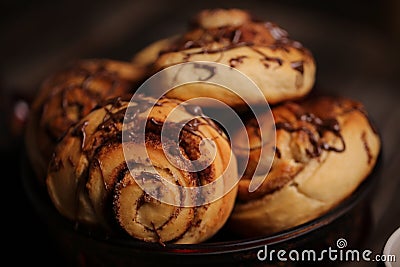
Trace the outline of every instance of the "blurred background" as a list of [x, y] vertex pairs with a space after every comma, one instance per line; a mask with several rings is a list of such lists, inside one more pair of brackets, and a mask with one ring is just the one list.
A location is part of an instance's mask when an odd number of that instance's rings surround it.
[[[0, 5], [2, 10], [0, 51], [1, 55], [0, 74], [0, 155], [3, 168], [3, 201], [6, 212], [3, 216], [9, 225], [12, 238], [9, 242], [9, 250], [28, 252], [30, 264], [55, 265], [52, 244], [47, 238], [46, 228], [36, 217], [24, 195], [19, 178], [20, 156], [23, 151], [22, 138], [26, 116], [29, 112], [29, 105], [41, 81], [49, 74], [75, 58], [107, 58], [129, 61], [136, 52], [153, 41], [184, 31], [190, 18], [201, 9], [218, 7], [225, 8], [233, 7], [247, 9], [261, 19], [275, 22], [288, 31], [293, 39], [298, 40], [311, 50], [317, 62], [316, 90], [344, 95], [362, 101], [377, 125], [383, 140], [383, 170], [377, 190], [370, 197], [374, 199], [372, 208], [376, 231], [367, 234], [371, 241], [370, 248], [379, 252], [387, 238], [400, 224], [400, 205], [395, 197], [400, 191], [400, 176], [397, 168], [400, 162], [400, 157], [396, 150], [400, 148], [400, 77], [400, 52], [400, 1], [394, 0], [368, 1], [357, 0], [319, 1], [315, 0], [301, 1], [290, 0], [274, 1], [185, 1], [179, 0], [161, 1], [157, 0], [117, 1], [94, 0], [80, 1], [74, 0], [64, 1], [38, 0], [34, 1], [18, 0], [3, 0]], [[14, 258], [13, 262], [25, 261], [24, 257]]]

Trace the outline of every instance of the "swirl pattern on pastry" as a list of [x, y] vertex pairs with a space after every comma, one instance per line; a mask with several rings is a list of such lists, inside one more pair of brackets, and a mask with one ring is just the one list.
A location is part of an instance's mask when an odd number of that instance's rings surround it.
[[[276, 147], [269, 147], [276, 151], [272, 166], [267, 174], [254, 174], [254, 159], [258, 159], [259, 148], [270, 144], [261, 144], [258, 136], [259, 132], [254, 121], [248, 121], [247, 126], [247, 133], [239, 133], [233, 138], [233, 142], [240, 143], [242, 134], [249, 134], [251, 146], [250, 160], [245, 173], [239, 183], [238, 199], [229, 223], [231, 228], [239, 234], [246, 236], [262, 235], [275, 233], [307, 222], [323, 214], [337, 205], [347, 197], [353, 193], [373, 169], [380, 151], [380, 139], [369, 119], [364, 107], [361, 103], [345, 98], [322, 96], [300, 102], [286, 102], [272, 109], [277, 133]], [[249, 193], [247, 189], [250, 179], [255, 175], [266, 177], [263, 184], [254, 193]], [[240, 160], [240, 150], [236, 154]], [[247, 225], [245, 230], [242, 225]]]
[[[239, 70], [253, 80], [263, 93], [270, 104], [275, 104], [287, 100], [297, 99], [304, 96], [312, 89], [315, 80], [316, 64], [310, 51], [298, 42], [290, 39], [287, 32], [272, 22], [255, 20], [246, 11], [235, 9], [217, 9], [213, 10], [205, 10], [196, 15], [190, 29], [169, 45], [161, 51], [154, 63], [154, 72], [175, 64], [191, 61], [205, 61], [218, 62]], [[244, 104], [234, 94], [228, 91], [220, 93], [221, 88], [204, 84], [202, 87], [181, 87], [170, 91], [167, 95], [171, 97], [185, 100], [196, 97], [203, 96], [214, 97], [230, 105], [235, 106]], [[258, 104], [256, 99], [254, 103], [248, 104]]]
[[[140, 187], [136, 181], [138, 179], [151, 186], [160, 197], [184, 198], [178, 192], [165, 190], [160, 181], [163, 179], [181, 186], [192, 187], [203, 185], [211, 182], [221, 176], [230, 163], [234, 170], [229, 178], [237, 181], [236, 160], [232, 155], [229, 141], [217, 125], [204, 116], [196, 117], [183, 126], [180, 119], [193, 115], [191, 106], [180, 105], [180, 101], [162, 98], [152, 108], [153, 99], [149, 97], [140, 97], [130, 104], [126, 99], [118, 98], [92, 111], [71, 128], [56, 147], [54, 156], [51, 161], [46, 182], [51, 199], [60, 213], [70, 220], [86, 225], [96, 226], [109, 232], [113, 235], [116, 229], [122, 229], [132, 237], [149, 242], [198, 243], [210, 238], [224, 225], [232, 210], [237, 192], [237, 185], [224, 196], [213, 202], [200, 206], [188, 207], [169, 205], [154, 198]], [[209, 166], [197, 172], [189, 172], [174, 165], [166, 158], [161, 141], [161, 131], [163, 127], [178, 127], [182, 127], [179, 140], [179, 147], [166, 150], [173, 156], [194, 160], [200, 157], [200, 145], [203, 140], [208, 138], [214, 141], [217, 154]], [[135, 137], [126, 146], [129, 152], [125, 155], [122, 147], [123, 121], [128, 109], [134, 125], [144, 120], [146, 126], [145, 147], [135, 140], [141, 137]], [[175, 118], [167, 121], [167, 115], [173, 111], [177, 112]], [[197, 108], [195, 114], [201, 114], [201, 109]], [[199, 194], [199, 198], [205, 197]]]
[[133, 93], [138, 83], [143, 77], [144, 72], [142, 68], [126, 62], [104, 59], [83, 59], [74, 62], [45, 79], [39, 89], [38, 93], [31, 106], [31, 111], [27, 128], [26, 135], [27, 150], [40, 182], [44, 180], [47, 166], [53, 152], [54, 147], [70, 126], [74, 124], [87, 114], [95, 107], [105, 100], [122, 94]]

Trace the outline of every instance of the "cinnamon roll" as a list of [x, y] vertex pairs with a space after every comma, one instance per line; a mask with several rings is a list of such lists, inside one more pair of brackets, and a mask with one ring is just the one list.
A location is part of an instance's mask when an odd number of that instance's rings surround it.
[[87, 114], [102, 101], [112, 97], [115, 97], [129, 92], [133, 93], [139, 81], [143, 79], [144, 71], [142, 67], [138, 67], [128, 62], [105, 59], [83, 59], [75, 61], [57, 72], [46, 78], [41, 85], [38, 91], [37, 95], [32, 104], [26, 131], [26, 139], [27, 151], [33, 167], [41, 183], [45, 180], [47, 166], [56, 144], [69, 128]]
[[[157, 101], [150, 97], [141, 96], [130, 101], [121, 97], [109, 101], [106, 105], [96, 108], [71, 127], [56, 147], [54, 155], [50, 162], [46, 183], [50, 198], [59, 212], [71, 221], [91, 228], [103, 230], [112, 236], [118, 236], [121, 231], [131, 237], [149, 242], [170, 243], [198, 243], [206, 240], [215, 234], [226, 222], [233, 208], [237, 193], [237, 185], [238, 177], [236, 160], [226, 135], [212, 120], [203, 115], [199, 107], [190, 106], [177, 100], [163, 98]], [[211, 191], [198, 190], [196, 194], [190, 196], [198, 205], [187, 205], [187, 191], [170, 189], [167, 184], [175, 188], [201, 188], [218, 180], [222, 181]], [[178, 141], [174, 143], [172, 134], [164, 133], [165, 128], [176, 130]], [[225, 192], [209, 202], [200, 202], [211, 194], [219, 194]], [[192, 163], [200, 166], [197, 170], [187, 168]]]
[[[272, 109], [276, 131], [276, 142], [274, 147], [270, 144], [262, 144], [259, 138], [259, 131], [253, 119], [247, 122], [247, 133], [240, 132], [233, 138], [233, 142], [239, 146], [244, 134], [248, 134], [251, 148], [249, 164], [240, 182], [237, 202], [229, 222], [229, 227], [237, 233], [243, 236], [251, 236], [272, 234], [296, 226], [314, 219], [332, 209], [353, 193], [373, 169], [380, 151], [380, 138], [370, 121], [364, 106], [359, 102], [345, 98], [325, 96], [321, 96], [298, 102], [288, 101]], [[255, 167], [259, 162], [259, 155], [261, 147], [268, 149], [276, 149], [271, 169], [265, 174], [255, 173]], [[266, 179], [256, 191], [249, 193], [248, 188], [251, 179], [261, 175]], [[237, 149], [236, 153], [239, 163], [241, 160], [241, 150]]]
[[[214, 9], [200, 11], [194, 18], [188, 31], [176, 38], [169, 45], [162, 41], [163, 50], [158, 45], [158, 57], [154, 62], [154, 72], [176, 64], [192, 61], [206, 61], [217, 62], [234, 68], [242, 72], [254, 81], [270, 104], [275, 104], [287, 100], [297, 99], [303, 97], [312, 89], [315, 80], [316, 64], [311, 52], [300, 43], [290, 39], [286, 31], [272, 22], [255, 20], [247, 11], [236, 9]], [[233, 93], [220, 87], [205, 83], [193, 86], [189, 84], [174, 89], [168, 92], [167, 96], [183, 100], [199, 97], [212, 97], [222, 101], [231, 106], [238, 106], [243, 105], [243, 101]], [[247, 104], [263, 104], [266, 100], [249, 96], [252, 102]], [[253, 94], [250, 90], [247, 94]]]

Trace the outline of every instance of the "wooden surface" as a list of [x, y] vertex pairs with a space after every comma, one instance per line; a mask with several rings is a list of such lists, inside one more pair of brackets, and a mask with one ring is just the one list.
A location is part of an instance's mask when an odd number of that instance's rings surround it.
[[[217, 7], [238, 7], [248, 9], [262, 19], [274, 21], [289, 31], [292, 37], [300, 41], [312, 51], [317, 61], [317, 81], [315, 90], [348, 96], [363, 102], [380, 132], [383, 142], [383, 161], [378, 184], [372, 194], [373, 231], [369, 233], [367, 247], [376, 253], [380, 252], [387, 238], [400, 224], [400, 152], [400, 138], [399, 38], [399, 1], [382, 1], [368, 6], [362, 1], [357, 1], [351, 6], [345, 1], [329, 1], [322, 5], [317, 1], [309, 1], [306, 6], [293, 1], [283, 1], [278, 4], [271, 1], [234, 1], [215, 3], [211, 1], [187, 2], [176, 0], [162, 2], [157, 0], [123, 1], [116, 3], [105, 1], [43, 1], [5, 1], [2, 10], [9, 11], [1, 20], [2, 39], [1, 46], [0, 99], [0, 126], [2, 130], [0, 136], [1, 162], [14, 175], [10, 178], [3, 173], [3, 185], [5, 189], [6, 216], [13, 237], [9, 242], [8, 249], [28, 251], [32, 264], [53, 265], [52, 258], [45, 256], [52, 251], [52, 244], [47, 241], [46, 230], [31, 211], [18, 181], [18, 161], [21, 148], [21, 135], [23, 131], [23, 118], [18, 120], [14, 109], [18, 101], [30, 101], [42, 79], [48, 74], [74, 58], [102, 57], [124, 60], [129, 60], [136, 51], [153, 41], [183, 31], [190, 16], [202, 8]], [[376, 263], [362, 263], [358, 266], [376, 266]], [[17, 263], [26, 259], [12, 258]], [[38, 239], [45, 244], [39, 245]]]

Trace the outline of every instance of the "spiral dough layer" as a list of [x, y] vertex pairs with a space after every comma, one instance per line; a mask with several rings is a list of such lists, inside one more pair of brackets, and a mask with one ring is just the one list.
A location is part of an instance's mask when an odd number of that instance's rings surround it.
[[[261, 143], [257, 124], [253, 119], [247, 122], [247, 133], [239, 132], [233, 139], [239, 146], [244, 134], [248, 134], [250, 139], [250, 159], [245, 172], [239, 183], [238, 199], [229, 223], [231, 229], [243, 236], [250, 236], [272, 234], [296, 226], [314, 219], [335, 207], [354, 192], [370, 173], [375, 165], [380, 151], [380, 138], [369, 119], [364, 107], [361, 103], [345, 98], [321, 96], [312, 98], [302, 102], [287, 102], [272, 109], [275, 121], [276, 131], [276, 147]], [[260, 157], [260, 147], [275, 150], [275, 157], [271, 169], [266, 173], [255, 173], [255, 166], [263, 161]], [[265, 179], [262, 185], [253, 193], [248, 193], [248, 185], [253, 177], [261, 177]], [[237, 154], [238, 162], [242, 161], [239, 148]]]
[[[211, 183], [225, 172], [229, 164], [233, 168], [228, 179], [237, 180], [236, 158], [232, 155], [229, 141], [223, 132], [209, 119], [203, 116], [200, 108], [186, 105], [180, 105], [180, 101], [162, 98], [152, 108], [153, 99], [148, 97], [140, 97], [130, 104], [126, 99], [118, 98], [111, 101], [107, 104], [92, 111], [71, 128], [56, 147], [54, 156], [51, 161], [47, 178], [47, 187], [52, 200], [59, 212], [70, 220], [104, 229], [113, 234], [118, 233], [117, 229], [122, 229], [131, 236], [148, 242], [199, 243], [213, 236], [225, 223], [232, 210], [237, 192], [237, 185], [224, 196], [213, 202], [201, 206], [189, 207], [170, 205], [160, 201], [158, 197], [165, 199], [183, 199], [179, 191], [170, 191], [161, 185], [164, 180], [180, 186], [194, 187]], [[210, 149], [207, 142], [203, 143], [205, 139], [213, 140], [216, 151], [215, 157], [211, 163], [200, 171], [192, 172], [179, 167], [179, 161], [184, 163], [184, 159], [195, 160], [199, 158], [201, 146], [206, 150]], [[178, 165], [171, 164], [164, 152], [160, 136], [163, 127], [182, 127], [179, 137], [179, 147], [171, 147], [165, 151], [177, 159]], [[132, 141], [122, 145], [123, 121], [128, 109], [131, 126]], [[146, 133], [143, 147], [139, 141], [139, 130], [134, 127], [145, 120]], [[138, 185], [138, 179], [158, 193], [156, 199]], [[190, 117], [194, 118], [182, 126], [181, 120]], [[167, 121], [167, 116], [174, 110], [175, 117]], [[200, 193], [196, 198], [204, 197]]]

